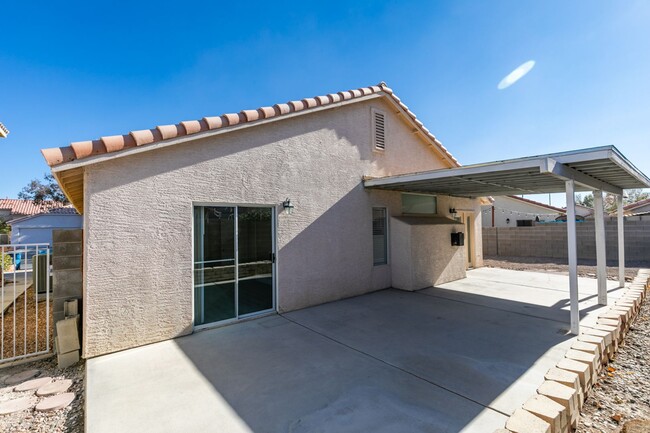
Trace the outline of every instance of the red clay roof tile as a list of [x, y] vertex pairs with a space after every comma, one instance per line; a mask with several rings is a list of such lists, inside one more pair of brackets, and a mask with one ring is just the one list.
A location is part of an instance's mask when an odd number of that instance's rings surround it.
[[163, 125], [147, 130], [132, 131], [128, 134], [103, 137], [99, 140], [76, 142], [66, 147], [43, 149], [42, 152], [48, 164], [53, 167], [66, 162], [87, 158], [93, 155], [116, 152], [132, 147], [145, 145], [181, 136], [195, 134], [200, 132], [228, 127], [244, 123], [281, 116], [287, 114], [336, 103], [377, 93], [381, 93], [385, 95], [401, 108], [419, 130], [432, 140], [434, 145], [454, 164], [461, 165], [422, 123], [394, 93], [392, 89], [382, 82], [378, 85], [303, 99], [281, 104], [276, 104], [271, 107], [263, 107], [253, 110], [244, 110], [239, 113], [229, 113], [213, 117], [205, 117], [200, 120], [183, 121], [176, 125]]
[[62, 207], [61, 203], [57, 203], [50, 201], [45, 201], [37, 206], [32, 200], [18, 199], [12, 199], [7, 198], [3, 199], [0, 199], [0, 209], [6, 210], [10, 210], [11, 217], [33, 215], [48, 211], [50, 209]]

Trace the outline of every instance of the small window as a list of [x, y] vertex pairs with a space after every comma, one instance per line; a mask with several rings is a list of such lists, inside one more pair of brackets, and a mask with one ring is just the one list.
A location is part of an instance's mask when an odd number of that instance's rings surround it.
[[371, 115], [372, 113], [372, 120], [373, 142], [374, 149], [382, 151], [385, 150], [386, 140], [386, 117], [384, 113], [380, 111], [373, 109]]
[[517, 227], [529, 227], [533, 226], [533, 220], [528, 219], [530, 220], [517, 220]]
[[437, 200], [435, 196], [403, 193], [402, 196], [402, 214], [421, 215], [433, 215], [437, 214]]
[[387, 264], [387, 225], [386, 208], [372, 208], [372, 224], [373, 246], [373, 265], [380, 265]]

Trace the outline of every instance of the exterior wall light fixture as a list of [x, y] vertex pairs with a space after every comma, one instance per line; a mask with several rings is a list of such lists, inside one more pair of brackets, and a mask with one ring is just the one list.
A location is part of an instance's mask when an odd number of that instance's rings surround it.
[[457, 213], [455, 208], [451, 208], [450, 207], [449, 212], [452, 216], [453, 217], [455, 217]]
[[282, 204], [284, 209], [288, 215], [291, 215], [293, 212], [294, 206], [291, 202], [289, 198], [287, 198]]

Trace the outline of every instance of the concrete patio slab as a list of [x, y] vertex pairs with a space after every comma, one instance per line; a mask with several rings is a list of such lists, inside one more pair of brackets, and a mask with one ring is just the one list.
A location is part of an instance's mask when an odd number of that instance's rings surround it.
[[[87, 364], [86, 423], [89, 432], [179, 431], [280, 432], [337, 431], [489, 432], [503, 427], [507, 417], [532, 396], [544, 381], [544, 375], [560, 360], [576, 338], [565, 333], [568, 326], [568, 278], [561, 276], [491, 269], [469, 271], [467, 279], [416, 292], [386, 290], [285, 314], [277, 315], [197, 333], [187, 337], [90, 359]], [[580, 279], [581, 297], [588, 311], [583, 320], [597, 318], [596, 294], [596, 281]]]

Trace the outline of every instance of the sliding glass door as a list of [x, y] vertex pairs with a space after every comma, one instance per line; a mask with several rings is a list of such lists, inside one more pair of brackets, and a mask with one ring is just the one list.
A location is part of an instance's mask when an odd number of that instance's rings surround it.
[[269, 207], [207, 206], [195, 206], [194, 211], [194, 293], [195, 317], [194, 322], [196, 326], [239, 318], [273, 310], [274, 306], [274, 264], [274, 209]]

